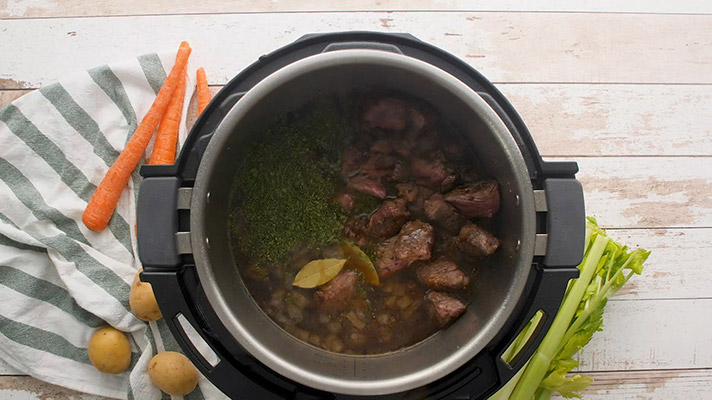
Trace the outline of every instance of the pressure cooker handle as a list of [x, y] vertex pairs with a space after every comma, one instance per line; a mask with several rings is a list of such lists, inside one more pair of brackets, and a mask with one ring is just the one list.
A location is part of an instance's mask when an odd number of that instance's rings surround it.
[[[577, 278], [580, 271], [575, 267], [550, 269], [537, 266], [537, 272], [535, 277], [533, 298], [526, 312], [522, 313], [523, 317], [519, 320], [506, 336], [510, 340], [505, 340], [494, 352], [494, 362], [502, 385], [510, 380], [523, 366], [527, 362], [541, 342], [548, 331], [561, 304], [569, 280]], [[505, 362], [503, 355], [527, 324], [540, 309], [543, 314], [541, 319], [527, 342], [511, 361]]]
[[543, 181], [543, 187], [545, 195], [546, 221], [546, 252], [542, 263], [548, 267], [564, 267], [577, 266], [581, 261], [584, 253], [585, 231], [586, 233], [584, 197], [582, 186], [575, 178], [548, 178]]
[[[175, 235], [178, 229], [178, 214], [177, 210], [180, 181], [176, 176], [153, 176], [144, 178], [140, 187], [137, 209], [137, 237], [139, 257], [144, 268], [154, 267], [158, 268], [169, 269], [178, 267], [181, 261], [177, 247]], [[142, 174], [146, 173], [142, 169]]]
[[268, 400], [276, 400], [280, 398], [253, 380], [242, 376], [242, 373], [233, 367], [228, 360], [221, 358], [220, 354], [227, 354], [209, 334], [203, 331], [202, 325], [197, 322], [199, 313], [195, 308], [189, 305], [183, 292], [182, 271], [169, 271], [146, 268], [141, 274], [142, 281], [151, 283], [162, 315], [171, 332], [183, 351], [206, 378], [212, 382], [231, 398], [240, 398], [245, 397]]
[[[332, 51], [348, 49], [365, 49], [386, 51], [402, 55], [403, 51], [399, 47], [394, 44], [374, 41], [375, 40], [354, 40], [352, 41], [337, 41], [326, 45], [322, 51], [324, 53]], [[420, 40], [408, 33], [384, 33], [381, 35], [397, 39], [402, 39], [419, 41]], [[321, 34], [306, 34], [297, 41], [303, 41]], [[370, 33], [356, 31], [351, 33], [354, 38], [358, 38], [359, 35], [368, 34]]]

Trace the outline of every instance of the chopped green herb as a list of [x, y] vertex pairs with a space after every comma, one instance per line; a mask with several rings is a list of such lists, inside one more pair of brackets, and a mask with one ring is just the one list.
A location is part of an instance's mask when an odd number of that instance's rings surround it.
[[238, 161], [233, 191], [234, 210], [231, 214], [231, 230], [238, 252], [259, 270], [285, 262], [290, 251], [302, 245], [317, 249], [338, 239], [345, 215], [333, 198], [340, 181], [338, 161], [346, 140], [347, 132], [334, 107], [313, 107], [314, 111], [290, 118], [282, 119], [255, 141], [249, 144], [244, 158]]

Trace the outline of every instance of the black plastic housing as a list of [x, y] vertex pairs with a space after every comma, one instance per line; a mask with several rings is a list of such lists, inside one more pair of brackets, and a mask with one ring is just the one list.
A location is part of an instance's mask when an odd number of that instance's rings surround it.
[[[367, 32], [343, 32], [304, 36], [295, 42], [264, 56], [240, 73], [219, 92], [195, 123], [174, 166], [145, 166], [140, 170], [144, 178], [139, 196], [138, 223], [139, 254], [144, 268], [141, 279], [151, 283], [163, 315], [184, 351], [208, 379], [231, 398], [281, 399], [480, 399], [492, 394], [519, 370], [542, 340], [557, 311], [569, 280], [578, 276], [576, 266], [582, 258], [585, 226], [582, 186], [574, 179], [579, 166], [573, 162], [547, 162], [543, 161], [526, 126], [511, 105], [491, 83], [467, 64], [447, 52], [421, 41], [410, 35]], [[220, 121], [241, 96], [258, 82], [284, 66], [308, 56], [342, 48], [364, 48], [395, 52], [422, 60], [446, 71], [462, 81], [484, 98], [504, 122], [522, 152], [534, 189], [546, 189], [548, 210], [546, 217], [537, 218], [537, 232], [549, 234], [546, 256], [533, 257], [534, 272], [530, 276], [516, 312], [489, 347], [453, 373], [428, 385], [406, 392], [384, 396], [351, 396], [322, 392], [289, 380], [270, 370], [246, 352], [223, 326], [207, 300], [191, 257], [177, 254], [174, 233], [188, 230], [190, 214], [188, 210], [177, 210], [178, 187], [192, 187], [204, 151]], [[543, 321], [525, 348], [510, 365], [502, 361], [501, 355], [535, 313], [540, 310], [544, 312]], [[215, 367], [206, 362], [187, 337], [175, 319], [182, 314], [218, 355], [221, 361]], [[158, 211], [157, 203], [165, 208]]]

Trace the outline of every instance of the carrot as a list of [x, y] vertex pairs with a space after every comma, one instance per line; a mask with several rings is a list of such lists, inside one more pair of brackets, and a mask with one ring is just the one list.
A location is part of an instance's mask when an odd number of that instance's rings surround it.
[[176, 145], [178, 138], [181, 119], [185, 94], [186, 70], [184, 69], [180, 75], [178, 85], [162, 118], [157, 132], [152, 154], [149, 161], [146, 162], [149, 164], [173, 164], [175, 160]]
[[198, 116], [202, 114], [203, 111], [211, 100], [211, 95], [208, 86], [206, 75], [204, 70], [202, 67], [197, 70], [197, 83], [198, 105]]
[[153, 103], [124, 149], [109, 170], [93, 194], [82, 216], [83, 223], [91, 230], [100, 231], [106, 228], [112, 216], [123, 189], [127, 184], [132, 172], [138, 164], [148, 144], [166, 109], [175, 90], [179, 83], [180, 75], [186, 68], [191, 49], [187, 42], [182, 42], [178, 51], [175, 64], [156, 97]]

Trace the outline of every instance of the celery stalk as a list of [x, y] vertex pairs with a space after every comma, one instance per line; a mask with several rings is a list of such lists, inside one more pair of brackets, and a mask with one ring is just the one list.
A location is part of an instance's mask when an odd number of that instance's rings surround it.
[[[522, 349], [536, 330], [536, 328], [543, 316], [543, 313], [537, 313], [527, 324], [505, 352], [503, 353], [502, 358], [506, 363], [511, 363], [514, 358]], [[519, 379], [524, 372], [528, 363], [528, 361], [505, 385], [489, 398], [491, 400], [507, 400], [514, 389]]]
[[585, 254], [580, 276], [575, 282], [563, 302], [548, 332], [533, 356], [529, 364], [510, 397], [511, 400], [530, 400], [546, 374], [550, 363], [559, 350], [559, 346], [578, 308], [587, 287], [597, 268], [602, 255], [608, 244], [609, 239], [602, 235], [597, 235], [593, 241], [591, 247]]
[[595, 332], [602, 329], [603, 312], [608, 299], [612, 295], [635, 274], [640, 274], [643, 268], [643, 264], [651, 252], [641, 249], [630, 251], [626, 247], [608, 238], [605, 232], [597, 226], [595, 219], [588, 218], [583, 262], [578, 267], [581, 272], [579, 278], [569, 282], [562, 304], [548, 332], [537, 350], [529, 361], [516, 376], [491, 398], [499, 400], [548, 400], [556, 391], [568, 398], [580, 397], [578, 393], [589, 385], [592, 379], [581, 375], [568, 376], [569, 372], [579, 365], [572, 357], [588, 343]]
[[512, 392], [516, 386], [518, 381], [521, 377], [525, 370], [528, 364], [527, 362], [517, 373], [501, 388], [494, 394], [490, 396], [488, 400], [508, 400]]

